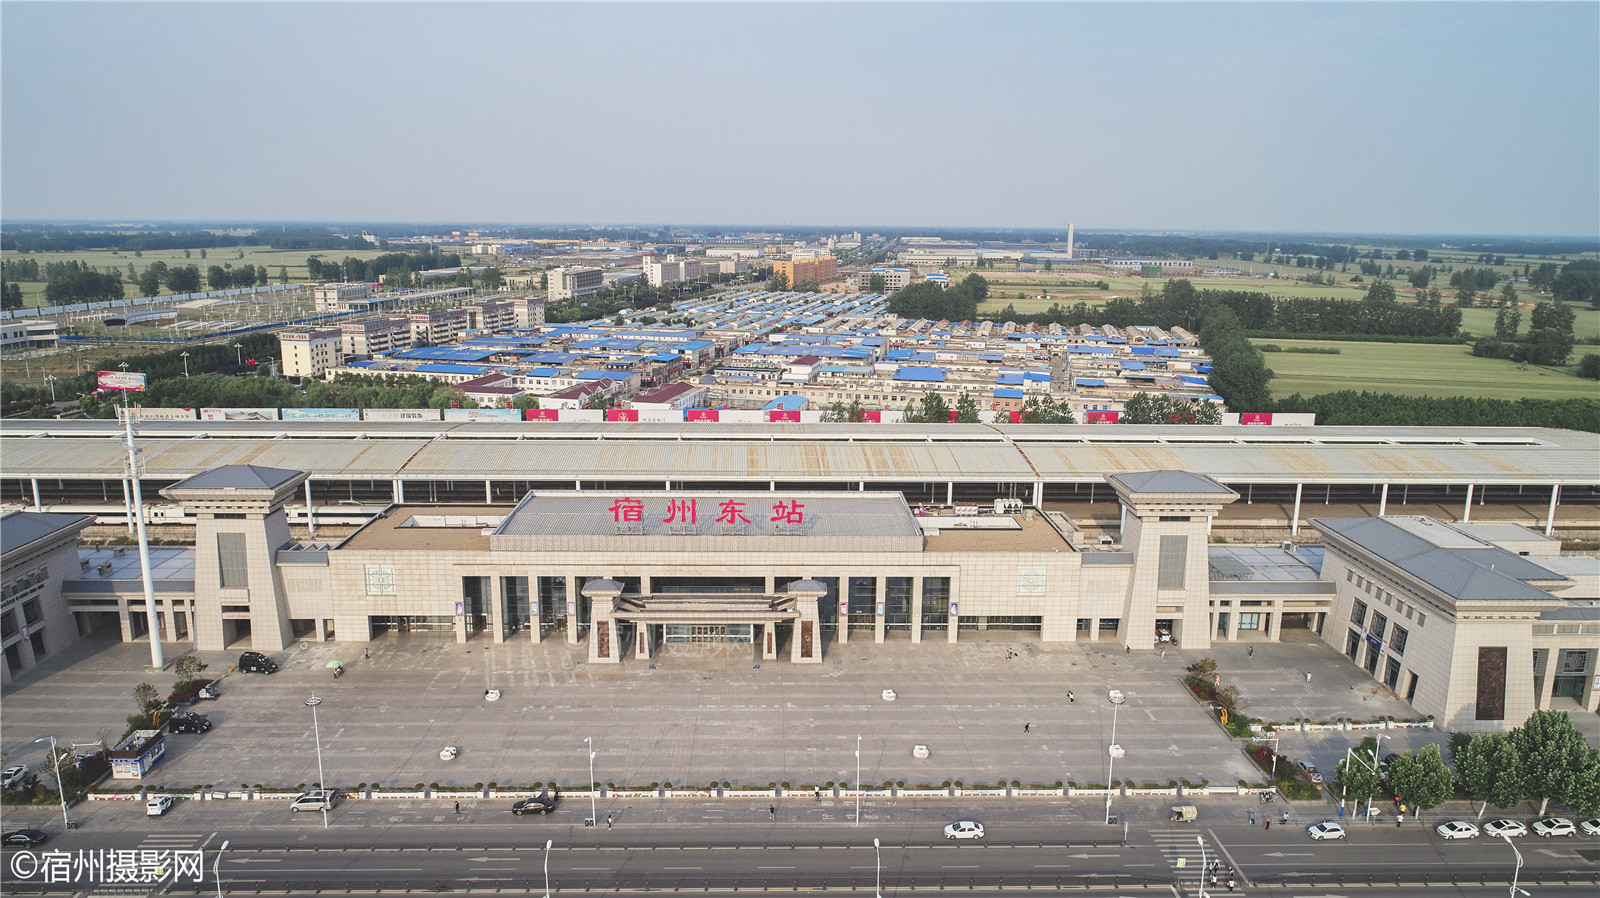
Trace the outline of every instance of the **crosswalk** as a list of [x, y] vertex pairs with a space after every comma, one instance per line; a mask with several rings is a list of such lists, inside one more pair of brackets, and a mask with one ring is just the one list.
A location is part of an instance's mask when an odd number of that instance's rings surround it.
[[[1211, 892], [1211, 880], [1207, 868], [1219, 862], [1215, 895], [1227, 894], [1226, 886], [1228, 865], [1214, 845], [1194, 828], [1183, 829], [1158, 829], [1151, 832], [1152, 840], [1183, 888], [1198, 888], [1203, 880], [1206, 891]], [[1234, 894], [1243, 893], [1242, 880], [1236, 879]]]

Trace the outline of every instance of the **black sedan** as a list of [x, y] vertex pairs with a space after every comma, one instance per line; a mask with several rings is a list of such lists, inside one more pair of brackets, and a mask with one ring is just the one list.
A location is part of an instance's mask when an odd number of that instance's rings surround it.
[[48, 837], [46, 832], [36, 829], [20, 829], [7, 832], [0, 838], [0, 842], [7, 845], [24, 845], [33, 846], [44, 842]]

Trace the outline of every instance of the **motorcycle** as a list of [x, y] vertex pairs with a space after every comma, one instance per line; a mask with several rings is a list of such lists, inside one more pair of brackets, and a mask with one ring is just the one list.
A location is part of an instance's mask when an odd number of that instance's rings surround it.
[[342, 666], [334, 667], [333, 677], [336, 679], [342, 676], [344, 669]]

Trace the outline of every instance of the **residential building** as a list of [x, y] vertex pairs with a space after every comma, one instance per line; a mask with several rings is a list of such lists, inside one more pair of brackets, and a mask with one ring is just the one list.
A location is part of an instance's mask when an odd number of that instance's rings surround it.
[[559, 267], [547, 271], [547, 300], [552, 301], [565, 300], [595, 292], [603, 288], [603, 270], [596, 267]]
[[328, 370], [342, 365], [342, 327], [305, 331], [285, 331], [278, 334], [285, 377], [321, 379]]
[[783, 275], [791, 287], [805, 282], [826, 283], [837, 279], [838, 273], [837, 258], [831, 255], [817, 255], [810, 257], [797, 257], [786, 260], [775, 260], [774, 265], [774, 275]]

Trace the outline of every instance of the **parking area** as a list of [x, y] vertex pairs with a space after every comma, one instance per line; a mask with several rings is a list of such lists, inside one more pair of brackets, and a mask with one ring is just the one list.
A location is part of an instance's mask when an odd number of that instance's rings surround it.
[[[1259, 778], [1237, 748], [1180, 684], [1185, 667], [1203, 654], [1179, 649], [1126, 655], [1112, 645], [1040, 643], [1031, 635], [992, 630], [945, 642], [830, 645], [823, 665], [760, 664], [746, 646], [670, 645], [654, 661], [592, 666], [562, 640], [466, 643], [426, 636], [392, 637], [370, 645], [326, 643], [272, 655], [283, 668], [274, 675], [232, 673], [221, 683], [221, 699], [198, 706], [217, 725], [208, 733], [171, 736], [167, 756], [148, 778], [154, 788], [295, 786], [318, 779], [310, 696], [321, 697], [317, 712], [327, 780], [344, 788], [363, 783], [395, 787], [588, 782], [591, 743], [595, 779], [623, 786], [791, 783], [792, 787], [858, 780], [867, 784], [942, 785], [1106, 783], [1109, 744], [1122, 746], [1113, 777], [1138, 784], [1185, 780], [1222, 785]], [[152, 674], [146, 645], [93, 642], [22, 677], [4, 692], [4, 763], [39, 763], [46, 754], [33, 740], [50, 733], [69, 743], [119, 736], [138, 682], [171, 688], [170, 662], [183, 647], [168, 645], [169, 670]], [[1413, 714], [1327, 646], [1315, 642], [1222, 645], [1209, 652], [1226, 683], [1238, 683], [1250, 702], [1248, 713], [1267, 719], [1404, 716]], [[1286, 734], [1280, 751], [1330, 767], [1363, 733]], [[1392, 730], [1385, 750], [1400, 750], [1444, 738], [1431, 730]], [[202, 655], [214, 676], [238, 661], [235, 653]], [[1114, 712], [1107, 690], [1120, 690], [1128, 701]], [[333, 660], [348, 669], [337, 681], [327, 666]], [[452, 761], [438, 756], [447, 744], [460, 750]], [[913, 757], [915, 745], [929, 746], [928, 758]], [[500, 701], [484, 701], [488, 689], [501, 690]]]

